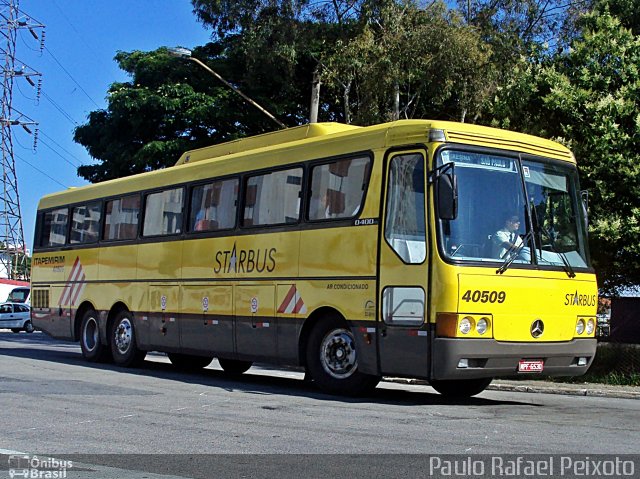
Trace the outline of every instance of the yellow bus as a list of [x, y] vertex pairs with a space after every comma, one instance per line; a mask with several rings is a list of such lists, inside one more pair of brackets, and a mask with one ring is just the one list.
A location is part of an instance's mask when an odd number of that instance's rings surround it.
[[558, 143], [527, 135], [467, 124], [422, 120], [406, 120], [366, 127], [326, 123], [312, 124], [189, 151], [173, 167], [48, 195], [39, 202], [32, 267], [32, 312], [34, 325], [55, 337], [79, 342], [87, 361], [111, 360], [122, 366], [139, 366], [147, 351], [165, 351], [173, 364], [185, 370], [206, 367], [214, 357], [228, 374], [242, 374], [255, 362], [301, 367], [322, 390], [343, 394], [360, 394], [374, 387], [382, 376], [422, 378], [444, 395], [471, 396], [483, 391], [494, 377], [538, 374], [571, 376], [583, 374], [594, 360], [597, 287], [588, 252], [586, 206], [580, 194], [575, 160], [571, 152]]

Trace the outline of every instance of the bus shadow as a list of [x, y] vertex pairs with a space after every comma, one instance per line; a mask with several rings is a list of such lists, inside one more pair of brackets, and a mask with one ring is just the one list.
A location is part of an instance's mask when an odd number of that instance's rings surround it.
[[[369, 403], [412, 406], [421, 405], [455, 405], [478, 406], [515, 405], [532, 406], [530, 402], [492, 399], [477, 397], [465, 399], [448, 399], [430, 389], [418, 390], [415, 387], [404, 389], [398, 384], [393, 387], [384, 387], [385, 381], [372, 392], [364, 396], [348, 397], [328, 394], [318, 390], [311, 381], [306, 381], [301, 378], [269, 375], [269, 371], [283, 372], [282, 369], [272, 368], [267, 365], [255, 365], [240, 377], [230, 377], [222, 370], [210, 367], [194, 372], [179, 371], [172, 364], [162, 361], [162, 353], [150, 353], [141, 368], [122, 368], [110, 363], [91, 363], [84, 360], [77, 343], [53, 340], [43, 335], [14, 334], [7, 336], [0, 333], [0, 356], [22, 358], [83, 367], [89, 369], [111, 371], [129, 375], [159, 378], [189, 384], [213, 387], [231, 391], [240, 391], [251, 394], [296, 396], [350, 404]], [[9, 343], [6, 348], [2, 343]]]

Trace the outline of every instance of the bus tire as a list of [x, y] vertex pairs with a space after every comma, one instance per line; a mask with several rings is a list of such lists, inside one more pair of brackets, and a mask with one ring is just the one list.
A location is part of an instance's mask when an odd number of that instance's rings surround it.
[[430, 385], [439, 393], [444, 396], [449, 398], [460, 399], [472, 397], [484, 391], [490, 384], [493, 378], [478, 378], [476, 379], [452, 380], [436, 380], [430, 381]]
[[166, 353], [173, 366], [182, 371], [197, 371], [207, 367], [212, 361], [214, 357], [208, 356], [201, 356], [178, 353]]
[[336, 317], [327, 317], [319, 322], [311, 331], [306, 352], [307, 370], [316, 385], [323, 391], [336, 394], [352, 396], [362, 395], [373, 390], [380, 380], [378, 376], [365, 374], [358, 371], [358, 361], [354, 335], [345, 322]]
[[232, 359], [218, 358], [218, 361], [221, 367], [227, 375], [234, 376], [238, 376], [244, 373], [254, 364], [250, 361], [236, 360]]
[[107, 361], [110, 357], [110, 350], [108, 346], [103, 345], [101, 340], [98, 319], [98, 314], [94, 309], [89, 309], [83, 316], [80, 331], [80, 343], [83, 356], [88, 362], [102, 362]]
[[110, 331], [110, 344], [114, 362], [118, 365], [125, 367], [136, 367], [141, 365], [146, 355], [146, 351], [143, 351], [138, 348], [136, 343], [135, 330], [131, 312], [125, 310], [118, 313], [112, 324]]

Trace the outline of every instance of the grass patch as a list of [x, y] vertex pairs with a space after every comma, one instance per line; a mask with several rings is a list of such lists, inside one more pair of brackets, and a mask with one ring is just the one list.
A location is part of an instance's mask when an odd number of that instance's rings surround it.
[[632, 344], [606, 343], [599, 343], [595, 358], [591, 366], [585, 375], [581, 376], [564, 378], [556, 377], [546, 379], [554, 382], [575, 383], [597, 383], [610, 385], [627, 386], [640, 386], [640, 347]]
[[640, 386], [640, 374], [636, 373], [627, 374], [615, 372], [610, 372], [606, 374], [593, 374], [589, 372], [583, 376], [573, 377], [550, 377], [545, 379], [553, 382], [562, 383], [594, 383], [619, 386]]

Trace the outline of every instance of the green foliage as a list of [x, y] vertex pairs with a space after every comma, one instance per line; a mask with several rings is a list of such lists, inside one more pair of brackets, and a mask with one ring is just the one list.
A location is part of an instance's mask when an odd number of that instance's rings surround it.
[[537, 63], [523, 60], [507, 85], [499, 93], [493, 108], [497, 125], [558, 139], [572, 148], [578, 160], [583, 188], [590, 191], [590, 239], [593, 262], [598, 274], [601, 291], [610, 295], [629, 285], [640, 284], [640, 119], [640, 38], [621, 25], [619, 20], [608, 13], [593, 12], [583, 16], [579, 23], [582, 33], [567, 52]]
[[483, 102], [492, 88], [493, 66], [489, 64], [490, 47], [479, 38], [476, 30], [463, 24], [461, 18], [442, 3], [434, 2], [425, 10], [412, 1], [389, 3], [377, 9], [374, 17], [367, 20], [355, 36], [339, 40], [334, 49], [323, 56], [323, 79], [330, 93], [341, 100], [343, 108], [342, 121], [367, 125], [400, 118], [443, 118], [464, 121], [468, 114], [477, 115]]

